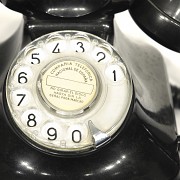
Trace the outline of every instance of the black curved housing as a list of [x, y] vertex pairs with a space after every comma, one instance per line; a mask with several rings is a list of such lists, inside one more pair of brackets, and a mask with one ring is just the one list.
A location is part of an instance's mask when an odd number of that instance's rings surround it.
[[[4, 97], [4, 87], [6, 78], [6, 74], [12, 61], [12, 53], [8, 47], [15, 48], [17, 39], [14, 38], [7, 42], [7, 45], [3, 51], [8, 52], [8, 56], [3, 54], [1, 58], [2, 63], [0, 67], [0, 131], [0, 178], [4, 180], [33, 180], [50, 180], [65, 179], [69, 180], [92, 179], [96, 179], [149, 180], [165, 180], [174, 179], [178, 172], [179, 168], [179, 163], [177, 147], [177, 140], [175, 126], [175, 122], [170, 93], [163, 62], [159, 62], [158, 66], [154, 63], [150, 62], [151, 66], [147, 69], [147, 65], [143, 59], [140, 64], [132, 61], [128, 61], [124, 60], [128, 65], [131, 72], [134, 85], [134, 102], [124, 124], [121, 128], [119, 133], [108, 145], [93, 153], [82, 156], [66, 157], [56, 157], [41, 152], [27, 144], [14, 133], [8, 123], [8, 116], [6, 113], [6, 100]], [[38, 36], [49, 31], [58, 29], [59, 30], [72, 27], [69, 23], [70, 19], [57, 19], [40, 13], [36, 16], [34, 11], [27, 19], [27, 33], [32, 39], [32, 35]], [[91, 26], [82, 23], [87, 20], [90, 24], [89, 17], [82, 16], [82, 21], [78, 26], [78, 30], [91, 31], [93, 34], [94, 27], [92, 23]], [[42, 23], [49, 23], [51, 28], [48, 28], [43, 32]], [[109, 34], [105, 30], [100, 28], [95, 34], [105, 33], [105, 37]], [[112, 5], [104, 9], [106, 10], [101, 12], [110, 12]], [[30, 23], [36, 26], [30, 29]], [[94, 23], [97, 19], [94, 12]], [[57, 26], [51, 26], [55, 21]], [[112, 30], [109, 35], [113, 35]], [[148, 77], [153, 80], [148, 81]], [[2, 53], [2, 49], [0, 49], [0, 54]], [[93, 13], [91, 17], [93, 20]], [[108, 22], [111, 24], [110, 19]], [[106, 13], [100, 13], [104, 15]]]
[[178, 0], [134, 0], [132, 4], [130, 10], [130, 12], [133, 18], [138, 25], [152, 38], [161, 44], [170, 49], [175, 51], [180, 52], [180, 15], [179, 11], [180, 7], [180, 1]]
[[[96, 35], [112, 43], [113, 41], [113, 18], [115, 13], [125, 10], [129, 7], [129, 2], [126, 0], [115, 0], [115, 3], [108, 0], [99, 1], [95, 0], [86, 0], [88, 1], [80, 0], [68, 1], [70, 0], [63, 1], [59, 1], [55, 0], [53, 1], [59, 4], [58, 9], [63, 9], [66, 4], [58, 2], [66, 2], [71, 3], [71, 7], [65, 8], [64, 11], [59, 11], [57, 16], [52, 15], [52, 16], [43, 11], [37, 7], [42, 5], [42, 1], [30, 0], [6, 0], [6, 6], [13, 10], [20, 12], [25, 15], [27, 22], [25, 28], [27, 33], [31, 38], [33, 40], [42, 35], [48, 33], [55, 31], [71, 29], [74, 30], [79, 30], [91, 33]], [[78, 6], [82, 6], [83, 9], [90, 9], [92, 10], [82, 14], [81, 10], [78, 11]], [[69, 8], [77, 8], [77, 13], [80, 16], [73, 15]], [[45, 0], [50, 4], [53, 0]]]
[[39, 1], [35, 0], [30, 0], [30, 1], [36, 9], [48, 14], [55, 16], [66, 17], [77, 17], [89, 14], [100, 9], [108, 4], [111, 0], [103, 0], [99, 1], [95, 0], [85, 0], [87, 1], [81, 0], [70, 0], [72, 1], [66, 0], [43, 0]]

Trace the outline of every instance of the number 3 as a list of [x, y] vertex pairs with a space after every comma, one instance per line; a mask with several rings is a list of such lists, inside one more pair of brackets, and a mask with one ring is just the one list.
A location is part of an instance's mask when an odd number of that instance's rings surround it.
[[[83, 46], [83, 43], [81, 42], [77, 42], [77, 46], [78, 44], [79, 46], [82, 50], [82, 53], [86, 51], [85, 50]], [[75, 51], [78, 52], [78, 50]]]

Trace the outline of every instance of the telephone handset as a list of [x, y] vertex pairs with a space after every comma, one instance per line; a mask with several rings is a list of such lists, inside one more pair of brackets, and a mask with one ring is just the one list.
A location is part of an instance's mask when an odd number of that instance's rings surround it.
[[[68, 179], [145, 179], [169, 179], [175, 177], [178, 171], [178, 158], [174, 118], [163, 64], [161, 61], [157, 69], [153, 68], [145, 69], [146, 73], [142, 72], [146, 66], [144, 57], [139, 56], [141, 64], [135, 64], [131, 58], [123, 59], [115, 49], [106, 41], [96, 35], [105, 32], [102, 37], [112, 36], [112, 31], [107, 31], [99, 28], [94, 36], [94, 20], [99, 9], [101, 22], [106, 26], [112, 23], [113, 2], [101, 1], [98, 8], [81, 15], [78, 20], [81, 26], [77, 25], [77, 29], [64, 29], [68, 27], [75, 27], [71, 20], [76, 18], [65, 19], [61, 17], [53, 17], [44, 13], [41, 8], [38, 12], [34, 5], [35, 1], [17, 1], [13, 2], [7, 1], [7, 6], [16, 10], [18, 2], [24, 8], [22, 12], [31, 14], [26, 20], [25, 26], [28, 31], [24, 34], [24, 40], [29, 36], [34, 39], [21, 50], [15, 58], [9, 57], [2, 74], [1, 101], [2, 106], [0, 128], [1, 135], [0, 140], [4, 144], [0, 151], [2, 159], [0, 174], [3, 179], [38, 179], [45, 178], [57, 179], [61, 178]], [[55, 31], [43, 33], [42, 27], [49, 23], [53, 26], [47, 27], [45, 31]], [[158, 71], [162, 72], [158, 77], [161, 82], [161, 86], [156, 80]], [[46, 7], [50, 6], [50, 1], [46, 1]], [[153, 80], [146, 81], [150, 75]], [[62, 30], [56, 31], [63, 24]], [[86, 8], [85, 4], [79, 11]], [[106, 18], [106, 13], [109, 15], [110, 19]], [[161, 99], [162, 94], [167, 98]], [[66, 14], [66, 7], [62, 13]], [[86, 31], [80, 31], [83, 24], [82, 30], [89, 29]], [[91, 26], [86, 26], [88, 21]], [[9, 67], [9, 62], [14, 59]], [[168, 118], [164, 117], [165, 111]], [[92, 2], [87, 2], [87, 6]], [[120, 0], [118, 5], [122, 5]], [[29, 2], [31, 6], [26, 6]], [[57, 24], [58, 19], [61, 23]], [[156, 165], [156, 174], [154, 169]], [[1, 8], [5, 8], [2, 4]], [[64, 9], [59, 7], [57, 9]]]
[[[143, 32], [148, 35], [151, 40], [150, 44], [156, 48], [162, 55], [166, 65], [168, 72], [169, 80], [172, 87], [174, 98], [173, 97], [174, 102], [174, 106], [178, 108], [180, 107], [179, 97], [180, 91], [180, 79], [178, 75], [180, 67], [179, 59], [180, 45], [180, 18], [179, 9], [180, 5], [179, 1], [175, 0], [170, 1], [168, 0], [163, 1], [159, 0], [152, 0], [148, 1], [134, 1], [130, 9], [130, 13], [133, 19], [138, 25]], [[150, 11], [152, 13], [146, 13]]]

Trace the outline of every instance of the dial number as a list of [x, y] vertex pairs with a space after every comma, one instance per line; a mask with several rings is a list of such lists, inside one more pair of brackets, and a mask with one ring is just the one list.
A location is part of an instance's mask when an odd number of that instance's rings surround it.
[[57, 130], [54, 128], [52, 127], [47, 130], [48, 137], [49, 135], [48, 140], [56, 140], [57, 138]]
[[92, 56], [96, 62], [100, 63], [104, 63], [104, 64], [108, 62], [109, 61], [111, 61], [111, 54], [109, 50], [103, 47], [98, 46], [100, 47], [95, 47], [92, 52]]
[[35, 127], [37, 124], [36, 120], [36, 116], [32, 113], [28, 115], [28, 119], [27, 123], [28, 127]]
[[106, 69], [105, 73], [109, 80], [113, 82], [117, 82], [123, 80], [125, 77], [125, 75], [122, 68], [118, 65], [113, 65], [115, 64], [108, 66]]
[[23, 84], [27, 83], [28, 81], [27, 76], [26, 78], [27, 74], [28, 73], [22, 72], [21, 71], [18, 75], [18, 83]]
[[37, 65], [41, 63], [43, 61], [47, 59], [47, 52], [43, 49], [40, 47], [34, 47], [30, 46], [25, 52], [25, 59], [24, 59], [25, 61], [23, 62], [29, 66], [30, 64], [33, 65]]
[[82, 137], [81, 131], [77, 130], [74, 130], [72, 133], [72, 141], [75, 143], [79, 143], [81, 141]]
[[58, 42], [52, 52], [53, 53], [60, 53], [59, 43]]
[[26, 126], [27, 126], [31, 128], [33, 127], [37, 127], [41, 122], [42, 120], [42, 116], [40, 111], [36, 109], [30, 109], [26, 110], [23, 114], [22, 113], [21, 120], [25, 127]]
[[53, 53], [54, 55], [58, 55], [58, 54], [63, 52], [67, 50], [68, 49], [67, 42], [66, 40], [62, 40], [64, 39], [60, 37], [61, 38], [59, 38], [55, 36], [53, 37], [52, 37], [46, 41], [46, 47], [50, 53]]
[[18, 90], [14, 90], [11, 94], [10, 97], [11, 95], [11, 102], [16, 106], [20, 107], [25, 106], [30, 102], [31, 98], [31, 93], [25, 89], [16, 89]]
[[33, 73], [31, 68], [27, 66], [17, 65], [19, 66], [14, 66], [15, 70], [14, 68], [13, 81], [13, 82], [16, 87], [17, 83], [20, 84], [25, 84], [30, 82], [28, 81], [31, 81], [32, 76], [33, 78]]
[[25, 99], [26, 95], [27, 94], [17, 94], [17, 97], [21, 97], [21, 98], [18, 104], [16, 105], [19, 106], [20, 106], [24, 99]]
[[116, 70], [113, 71], [114, 77], [114, 81], [116, 81]]
[[106, 58], [106, 56], [104, 52], [98, 52], [97, 55], [98, 58], [101, 58], [97, 61], [100, 62]]
[[[86, 51], [85, 50], [83, 46], [83, 43], [81, 42], [77, 42], [78, 47], [81, 49], [81, 54], [82, 53]], [[80, 52], [80, 51], [76, 50], [76, 52]]]
[[40, 60], [38, 56], [39, 56], [39, 53], [32, 53], [31, 57], [33, 61], [31, 61], [31, 64], [40, 64]]
[[72, 142], [78, 144], [76, 143], [80, 143], [85, 142], [83, 141], [87, 138], [88, 134], [88, 130], [86, 126], [87, 125], [81, 124], [78, 124], [70, 126], [67, 132], [68, 136], [68, 141], [71, 145]]
[[41, 132], [42, 134], [46, 140], [49, 140], [55, 143], [56, 143], [58, 142], [54, 140], [59, 139], [59, 137], [62, 137], [63, 131], [63, 130], [59, 125], [58, 123], [48, 122], [42, 127]]

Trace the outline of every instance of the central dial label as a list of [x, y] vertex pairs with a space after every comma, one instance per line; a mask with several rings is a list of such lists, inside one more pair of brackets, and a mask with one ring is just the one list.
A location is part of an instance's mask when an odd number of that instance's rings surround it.
[[51, 64], [44, 69], [41, 75], [40, 80], [41, 85], [40, 90], [42, 96], [47, 105], [64, 115], [69, 112], [72, 113], [81, 113], [93, 103], [97, 95], [98, 89], [98, 80], [97, 75], [91, 66], [85, 62], [75, 59], [77, 58], [68, 57], [56, 61], [56, 62]]

